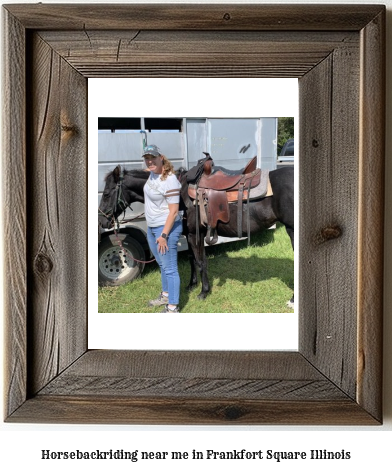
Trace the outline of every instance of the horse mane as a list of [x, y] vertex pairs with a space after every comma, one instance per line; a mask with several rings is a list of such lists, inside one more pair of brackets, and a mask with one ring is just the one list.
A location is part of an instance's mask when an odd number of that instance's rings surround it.
[[138, 169], [128, 170], [124, 169], [124, 176], [127, 175], [131, 176], [135, 178], [140, 178], [147, 179], [151, 171]]
[[[147, 179], [149, 175], [149, 171], [139, 169], [135, 169], [131, 170], [123, 169], [124, 176], [127, 175], [137, 178], [143, 179]], [[105, 175], [104, 179], [105, 183], [108, 177], [113, 175], [114, 171], [114, 170], [109, 172]]]
[[[124, 169], [123, 172], [125, 177], [126, 175], [139, 179], [147, 179], [150, 173], [150, 171], [142, 169], [134, 169], [130, 170]], [[187, 170], [182, 167], [175, 171], [175, 175], [180, 179]], [[114, 170], [109, 172], [105, 175], [104, 179], [105, 183], [108, 177], [113, 175]]]

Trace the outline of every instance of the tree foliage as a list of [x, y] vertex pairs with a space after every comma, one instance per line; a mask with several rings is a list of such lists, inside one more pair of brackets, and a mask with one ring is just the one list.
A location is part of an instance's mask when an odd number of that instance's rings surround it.
[[278, 150], [278, 156], [282, 148], [288, 139], [294, 138], [294, 117], [278, 117], [278, 142], [277, 146]]

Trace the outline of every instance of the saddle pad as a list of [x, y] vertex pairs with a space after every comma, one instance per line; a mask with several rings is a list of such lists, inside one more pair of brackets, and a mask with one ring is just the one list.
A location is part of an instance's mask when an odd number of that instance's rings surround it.
[[[269, 178], [269, 170], [261, 170], [260, 183], [255, 187], [250, 189], [250, 194], [249, 199], [252, 200], [260, 199], [260, 198], [272, 196], [273, 193]], [[248, 197], [248, 192], [244, 190], [243, 200], [246, 200]], [[231, 203], [229, 196], [230, 192], [228, 192], [228, 198]]]

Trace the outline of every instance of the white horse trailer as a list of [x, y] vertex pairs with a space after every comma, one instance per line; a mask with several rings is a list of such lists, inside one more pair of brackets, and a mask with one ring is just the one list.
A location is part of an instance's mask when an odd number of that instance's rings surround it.
[[[163, 154], [173, 163], [175, 169], [182, 167], [189, 169], [196, 165], [199, 159], [204, 157], [203, 152], [209, 152], [215, 164], [230, 169], [239, 169], [245, 166], [250, 159], [257, 155], [257, 167], [272, 170], [277, 168], [277, 118], [145, 118], [98, 118], [98, 204], [103, 191], [105, 175], [119, 164], [127, 169], [143, 169], [145, 165], [141, 155], [146, 144], [156, 144]], [[115, 286], [132, 280], [142, 273], [145, 261], [152, 259], [146, 239], [147, 226], [143, 216], [144, 204], [134, 202], [123, 217], [117, 232], [107, 229], [101, 236], [99, 247], [99, 284]], [[179, 251], [187, 249], [186, 238], [181, 238], [179, 242]], [[218, 243], [237, 240], [219, 237]]]

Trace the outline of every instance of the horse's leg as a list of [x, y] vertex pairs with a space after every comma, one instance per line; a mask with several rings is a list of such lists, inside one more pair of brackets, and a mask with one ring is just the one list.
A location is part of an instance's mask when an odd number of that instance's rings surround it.
[[196, 244], [196, 237], [193, 233], [189, 235], [188, 242], [191, 246], [193, 251], [195, 262], [200, 272], [202, 284], [202, 289], [199, 295], [198, 294], [198, 299], [205, 299], [207, 295], [210, 291], [210, 288], [207, 271], [207, 260], [205, 252], [204, 241], [205, 234], [201, 232], [199, 238], [198, 244]]
[[292, 247], [294, 252], [294, 230], [291, 226], [285, 225], [286, 231], [290, 238]]
[[183, 221], [183, 234], [186, 238], [188, 247], [187, 253], [189, 262], [190, 264], [191, 272], [189, 286], [188, 284], [187, 289], [190, 293], [190, 291], [194, 290], [197, 285], [198, 281], [196, 267], [196, 263], [194, 249], [194, 245], [191, 241], [191, 239], [188, 227], [188, 216], [186, 212]]
[[[286, 226], [286, 231], [290, 238], [293, 250], [294, 252], [294, 229], [291, 227], [287, 225]], [[287, 302], [287, 304], [290, 308], [294, 308], [294, 294], [291, 299]]]
[[187, 236], [188, 248], [188, 258], [190, 263], [191, 271], [190, 282], [188, 286], [187, 285], [187, 290], [190, 291], [194, 290], [197, 285], [197, 281], [196, 260], [192, 244], [191, 246], [189, 235]]

